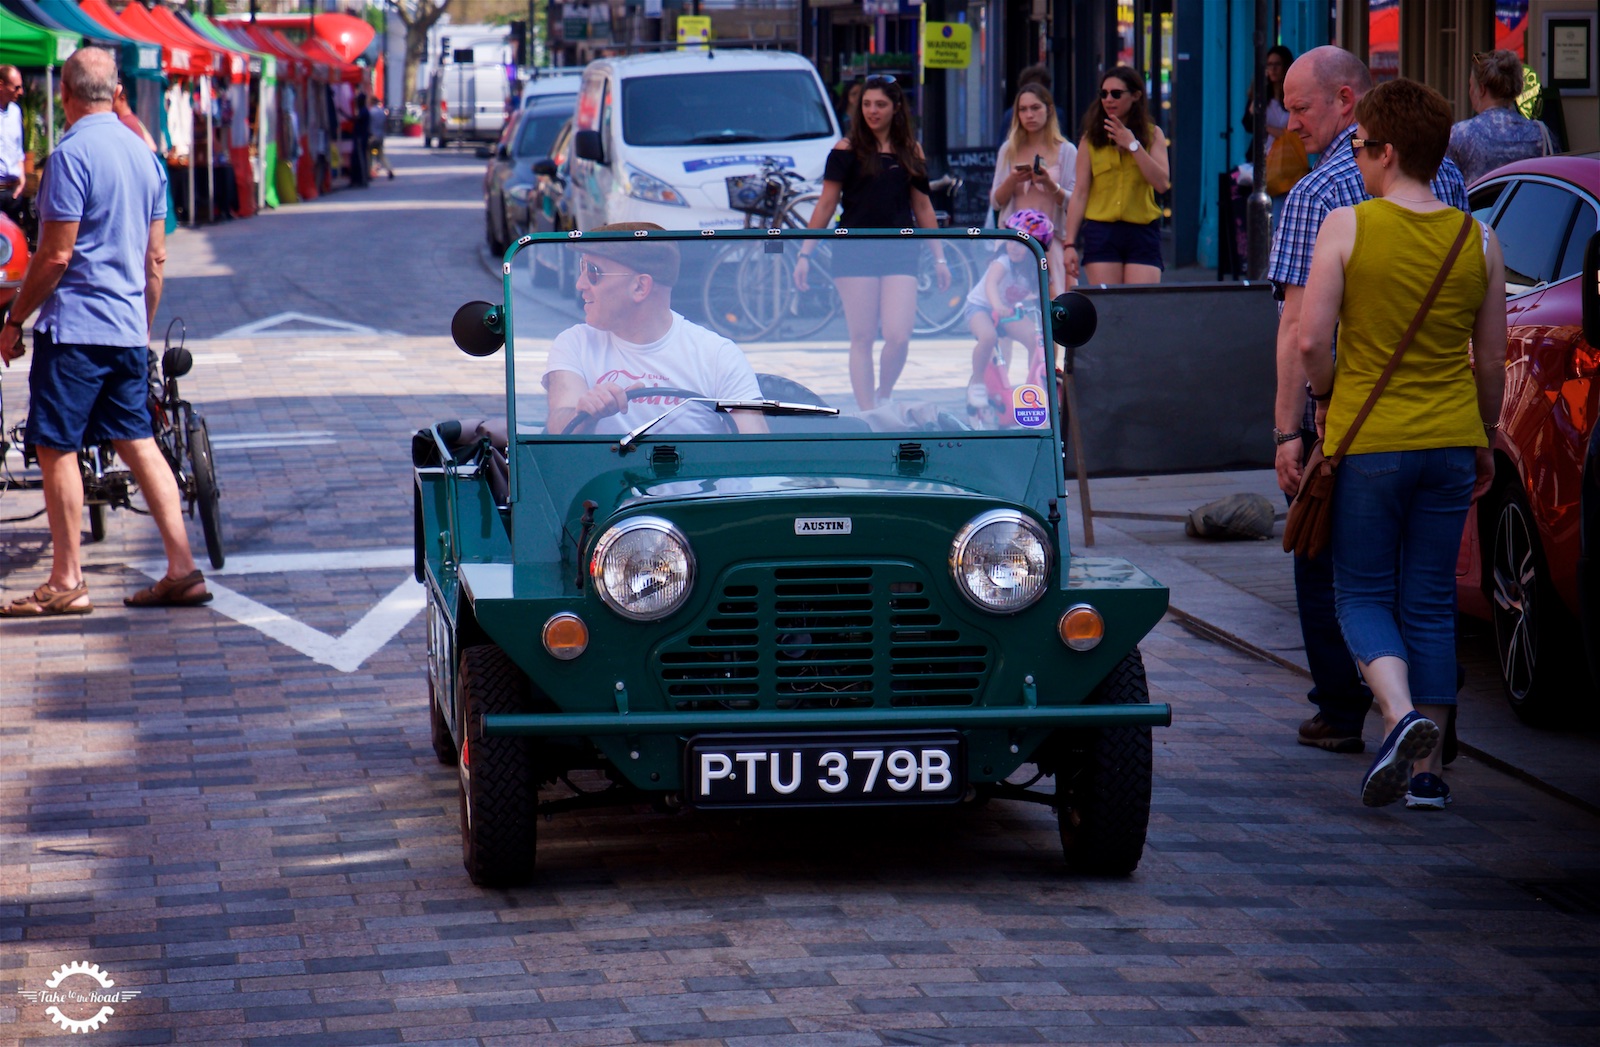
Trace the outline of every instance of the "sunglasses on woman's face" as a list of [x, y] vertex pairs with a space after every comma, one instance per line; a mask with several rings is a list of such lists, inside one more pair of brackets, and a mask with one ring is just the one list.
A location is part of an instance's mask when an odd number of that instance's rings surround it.
[[866, 77], [864, 83], [867, 86], [873, 86], [888, 85], [896, 83], [896, 79], [893, 75], [885, 74], [875, 74]]
[[1101, 89], [1100, 96], [1101, 100], [1108, 99], [1119, 100], [1130, 92], [1124, 89]]
[[1350, 141], [1352, 153], [1359, 155], [1362, 149], [1369, 147], [1380, 148], [1388, 144], [1387, 142], [1356, 137], [1352, 137]]

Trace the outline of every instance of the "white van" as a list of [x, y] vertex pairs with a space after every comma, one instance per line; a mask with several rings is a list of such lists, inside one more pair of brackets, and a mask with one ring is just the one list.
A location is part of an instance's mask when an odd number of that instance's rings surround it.
[[575, 99], [579, 91], [583, 69], [579, 67], [545, 67], [534, 70], [532, 75], [522, 83], [520, 93], [520, 108], [525, 108], [537, 101], [552, 97], [570, 96]]
[[745, 216], [729, 206], [727, 177], [755, 173], [767, 157], [775, 158], [819, 186], [826, 158], [841, 133], [816, 68], [801, 55], [772, 51], [716, 50], [639, 55], [597, 60], [586, 66], [578, 101], [568, 194], [571, 210], [580, 231], [619, 221], [651, 221], [671, 230], [742, 227]]
[[508, 116], [508, 99], [512, 97], [513, 84], [503, 63], [452, 62], [435, 67], [430, 81], [426, 117], [424, 124], [424, 144], [444, 146], [452, 142], [494, 143], [499, 137]]

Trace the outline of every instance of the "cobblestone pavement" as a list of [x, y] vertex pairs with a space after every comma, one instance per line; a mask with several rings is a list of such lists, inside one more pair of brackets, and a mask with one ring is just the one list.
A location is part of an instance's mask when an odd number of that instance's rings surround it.
[[[268, 636], [270, 611], [348, 647], [371, 626], [373, 606], [406, 589], [411, 531], [407, 438], [422, 423], [494, 409], [501, 364], [464, 358], [441, 335], [452, 306], [495, 291], [475, 257], [480, 227], [470, 160], [400, 147], [401, 178], [273, 215], [177, 237], [166, 315], [184, 315], [198, 362], [185, 390], [211, 418], [230, 534], [230, 568], [213, 576], [257, 615], [120, 607], [160, 548], [148, 519], [115, 512], [107, 540], [86, 548], [98, 610], [89, 618], [0, 624], [0, 1043], [55, 1044], [69, 1035], [47, 1015], [49, 985], [91, 990], [90, 963], [122, 993], [91, 1042], [109, 1044], [308, 1045], [1129, 1043], [1400, 1044], [1600, 1043], [1600, 821], [1522, 782], [1465, 759], [1453, 769], [1454, 808], [1438, 814], [1361, 808], [1355, 788], [1365, 762], [1294, 745], [1303, 679], [1164, 622], [1143, 644], [1154, 700], [1173, 703], [1174, 727], [1157, 731], [1154, 809], [1145, 861], [1131, 879], [1103, 880], [1067, 875], [1050, 810], [1006, 801], [943, 813], [726, 817], [621, 808], [560, 816], [542, 827], [538, 884], [515, 892], [472, 888], [460, 865], [455, 772], [436, 764], [428, 741], [421, 617], [345, 671]], [[3, 599], [40, 582], [47, 552], [42, 520], [3, 525]], [[31, 511], [28, 493], [0, 497], [0, 516]], [[306, 315], [252, 333], [239, 330], [288, 312]], [[63, 1002], [65, 1017], [87, 1021], [95, 1005]], [[12, 373], [6, 409], [15, 410], [26, 379]], [[328, 328], [328, 320], [395, 333]]]

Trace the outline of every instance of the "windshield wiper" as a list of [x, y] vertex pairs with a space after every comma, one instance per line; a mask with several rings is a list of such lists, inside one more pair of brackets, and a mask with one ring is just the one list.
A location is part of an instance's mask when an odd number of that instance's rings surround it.
[[791, 414], [810, 414], [834, 416], [841, 412], [836, 408], [767, 399], [743, 400], [719, 400], [708, 398], [685, 398], [665, 412], [641, 424], [622, 436], [617, 443], [618, 453], [625, 453], [641, 438], [658, 424], [691, 402], [710, 404], [719, 412], [738, 410], [759, 410], [764, 413]]

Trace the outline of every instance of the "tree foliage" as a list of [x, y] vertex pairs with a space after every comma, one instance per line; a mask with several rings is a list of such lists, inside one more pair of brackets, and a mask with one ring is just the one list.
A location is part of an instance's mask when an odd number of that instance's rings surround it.
[[404, 99], [414, 98], [417, 67], [426, 57], [428, 32], [448, 10], [451, 0], [393, 0], [395, 14], [405, 29]]

